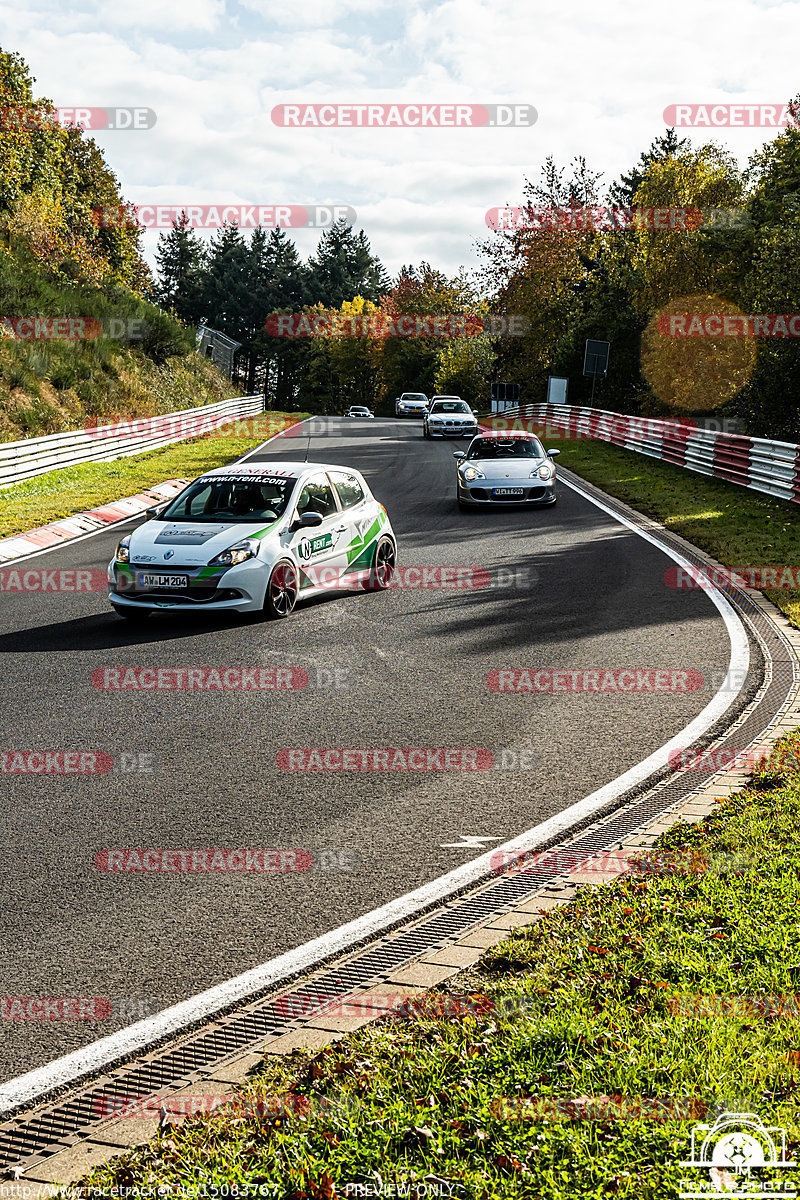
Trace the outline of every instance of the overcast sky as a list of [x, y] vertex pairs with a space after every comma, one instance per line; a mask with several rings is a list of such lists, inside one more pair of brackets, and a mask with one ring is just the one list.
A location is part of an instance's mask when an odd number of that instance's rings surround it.
[[[545, 0], [404, 0], [325, 0], [321, 3], [277, 4], [272, 0], [142, 0], [132, 4], [87, 0], [0, 1], [2, 48], [21, 52], [37, 80], [37, 90], [59, 106], [140, 106], [156, 110], [153, 129], [98, 132], [95, 137], [133, 203], [282, 205], [335, 203], [350, 206], [389, 270], [426, 259], [449, 273], [477, 264], [476, 241], [487, 236], [485, 210], [519, 201], [523, 176], [535, 176], [547, 154], [564, 164], [581, 152], [608, 183], [633, 164], [664, 127], [664, 108], [675, 103], [784, 103], [800, 90], [798, 0], [673, 0], [672, 4]], [[285, 128], [270, 117], [276, 104], [329, 103], [501, 103], [534, 105], [539, 117], [531, 128]], [[774, 130], [741, 126], [711, 134], [744, 164], [752, 150], [775, 135]], [[319, 233], [300, 229], [295, 239], [303, 256], [313, 249]], [[157, 235], [148, 232], [144, 244], [151, 263]], [[710, 134], [693, 129], [687, 133], [697, 144]]]

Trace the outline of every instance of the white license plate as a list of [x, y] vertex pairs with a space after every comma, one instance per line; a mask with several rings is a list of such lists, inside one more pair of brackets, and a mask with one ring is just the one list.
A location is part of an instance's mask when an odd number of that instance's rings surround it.
[[524, 488], [496, 488], [492, 490], [494, 496], [520, 496], [524, 494]]
[[144, 573], [140, 573], [137, 578], [138, 586], [150, 588], [188, 588], [188, 575], [173, 575]]

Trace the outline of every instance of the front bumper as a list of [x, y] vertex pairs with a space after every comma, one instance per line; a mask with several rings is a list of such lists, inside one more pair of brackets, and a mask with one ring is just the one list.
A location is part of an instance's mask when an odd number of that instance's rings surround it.
[[474, 424], [451, 425], [438, 425], [428, 424], [428, 431], [431, 436], [456, 437], [474, 437], [478, 431], [478, 425], [476, 421]]
[[[172, 610], [188, 612], [229, 610], [241, 612], [260, 611], [263, 606], [267, 577], [267, 565], [257, 560], [250, 560], [222, 571], [212, 577], [202, 574], [208, 570], [203, 566], [181, 567], [170, 563], [168, 568], [151, 564], [120, 564], [113, 560], [109, 565], [108, 576], [109, 601], [117, 607], [140, 608], [156, 611]], [[176, 587], [149, 588], [138, 583], [138, 576], [143, 573], [176, 576]], [[188, 586], [183, 586], [180, 576], [186, 577]]]
[[[469, 484], [465, 482], [459, 472], [458, 477], [458, 498], [461, 503], [478, 507], [501, 506], [545, 506], [556, 501], [556, 482], [554, 477], [551, 481], [535, 480], [527, 480], [519, 484], [504, 480], [482, 479]], [[506, 488], [513, 486], [522, 486], [522, 496], [496, 496], [492, 493], [498, 488]]]

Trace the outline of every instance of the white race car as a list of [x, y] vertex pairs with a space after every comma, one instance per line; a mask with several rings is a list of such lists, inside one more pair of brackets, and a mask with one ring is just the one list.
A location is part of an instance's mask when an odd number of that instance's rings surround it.
[[368, 408], [361, 406], [351, 406], [344, 415], [349, 418], [367, 418], [374, 419], [374, 415]]
[[262, 612], [270, 618], [288, 617], [299, 597], [342, 588], [386, 589], [394, 573], [397, 543], [386, 510], [373, 496], [362, 474], [350, 468], [298, 462], [234, 463], [208, 471], [167, 504], [148, 511], [149, 520], [121, 540], [108, 568], [109, 599], [116, 613], [129, 620], [142, 619], [157, 610]]

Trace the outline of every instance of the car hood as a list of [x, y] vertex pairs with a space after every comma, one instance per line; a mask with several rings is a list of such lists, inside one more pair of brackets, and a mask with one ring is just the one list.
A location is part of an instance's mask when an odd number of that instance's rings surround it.
[[435, 412], [429, 414], [430, 420], [461, 421], [471, 423], [475, 423], [476, 419], [473, 414], [461, 413], [455, 413]]
[[536, 470], [545, 463], [549, 461], [548, 459], [523, 458], [518, 459], [490, 459], [486, 460], [470, 459], [459, 465], [465, 466], [474, 466], [484, 474], [487, 479], [504, 481], [508, 479], [519, 480], [528, 480], [532, 472]]
[[149, 520], [132, 532], [130, 546], [131, 563], [172, 567], [205, 565], [219, 553], [243, 538], [261, 538], [279, 523], [273, 522], [263, 524], [252, 522], [232, 524], [183, 521], [172, 522]]

